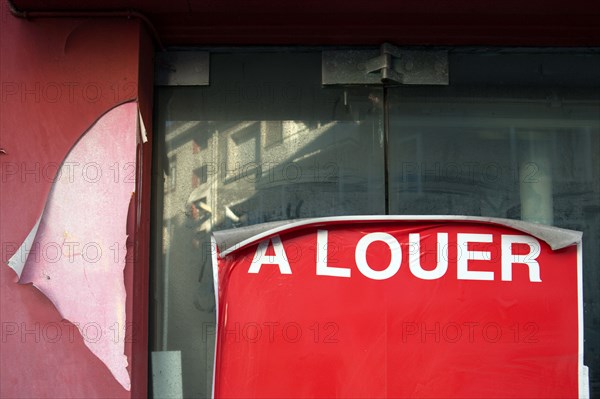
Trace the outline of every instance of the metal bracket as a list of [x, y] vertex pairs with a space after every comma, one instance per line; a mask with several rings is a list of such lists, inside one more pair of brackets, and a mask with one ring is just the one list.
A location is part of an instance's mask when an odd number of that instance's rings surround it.
[[377, 84], [424, 85], [449, 85], [448, 58], [447, 51], [430, 51], [404, 50], [390, 44], [386, 43], [381, 46], [379, 50], [322, 51], [322, 85]]
[[209, 85], [209, 52], [185, 51], [173, 51], [171, 52], [160, 52], [156, 54], [155, 75], [155, 83], [159, 86], [205, 86]]

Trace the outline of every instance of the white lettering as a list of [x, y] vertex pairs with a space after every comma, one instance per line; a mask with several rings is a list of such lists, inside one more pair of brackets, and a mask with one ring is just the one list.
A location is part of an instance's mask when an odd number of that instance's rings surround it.
[[[248, 273], [253, 273], [255, 274], [259, 272], [263, 264], [278, 265], [281, 274], [292, 274], [292, 272], [281, 240], [279, 236], [275, 236], [271, 238], [261, 241], [258, 246], [257, 250], [249, 268]], [[274, 255], [267, 256], [266, 254], [269, 243], [273, 243]]]
[[[357, 245], [355, 253], [355, 258], [358, 269], [366, 277], [376, 280], [382, 280], [390, 278], [397, 273], [401, 265], [402, 253], [401, 247], [398, 241], [390, 234], [381, 232], [367, 234], [361, 238]], [[366, 260], [366, 254], [368, 246], [375, 241], [381, 241], [387, 244], [390, 250], [391, 257], [389, 265], [383, 270], [379, 271], [371, 269]]]
[[[541, 246], [537, 240], [531, 237], [523, 235], [502, 235], [501, 246], [502, 251], [501, 274], [503, 281], [512, 281], [512, 264], [523, 264], [528, 266], [529, 270], [529, 278], [531, 282], [541, 282], [539, 262], [538, 264], [537, 259], [541, 251]], [[512, 254], [512, 244], [524, 244], [529, 246], [529, 250], [528, 254]]]
[[431, 280], [440, 278], [445, 274], [448, 268], [448, 233], [437, 233], [437, 264], [435, 269], [431, 270], [425, 270], [423, 269], [420, 261], [421, 255], [420, 234], [409, 234], [409, 243], [411, 250], [409, 256], [409, 266], [412, 273], [415, 277], [426, 280]]
[[490, 234], [473, 234], [457, 233], [457, 243], [458, 249], [464, 249], [457, 259], [457, 278], [464, 280], [494, 280], [494, 273], [491, 271], [475, 271], [467, 269], [469, 260], [491, 260], [491, 252], [487, 251], [468, 251], [468, 243], [491, 243], [494, 237]]
[[351, 277], [351, 270], [347, 268], [335, 267], [328, 266], [327, 262], [328, 252], [328, 230], [317, 230], [317, 245], [316, 274], [319, 275], [338, 277]]

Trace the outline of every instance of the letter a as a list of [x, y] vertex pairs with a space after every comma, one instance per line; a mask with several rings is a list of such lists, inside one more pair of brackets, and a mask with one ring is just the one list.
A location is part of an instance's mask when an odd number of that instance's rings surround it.
[[[255, 274], [259, 272], [263, 264], [271, 264], [278, 265], [281, 274], [292, 274], [282, 242], [279, 236], [277, 235], [271, 238], [261, 241], [258, 246], [257, 250], [249, 268], [248, 273], [253, 273]], [[272, 242], [275, 255], [271, 255], [267, 256], [266, 253], [268, 246], [270, 242]]]

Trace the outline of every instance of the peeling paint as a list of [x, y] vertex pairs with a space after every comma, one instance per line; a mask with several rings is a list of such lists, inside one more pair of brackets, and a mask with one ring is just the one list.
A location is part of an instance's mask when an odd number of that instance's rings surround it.
[[16, 273], [19, 279], [20, 279], [28, 257], [33, 246], [34, 240], [36, 236], [41, 220], [41, 215], [31, 230], [28, 234], [24, 241], [12, 257], [8, 261], [8, 266], [12, 268]]
[[[31, 233], [36, 239], [23, 243], [28, 249], [19, 283], [31, 283], [49, 298], [62, 316], [77, 326], [83, 337], [85, 345], [106, 365], [117, 380], [125, 389], [130, 390], [130, 378], [127, 368], [128, 362], [124, 352], [125, 340], [131, 337], [131, 330], [126, 328], [124, 271], [126, 251], [126, 222], [130, 199], [135, 187], [135, 164], [138, 118], [138, 103], [126, 103], [113, 109], [100, 118], [72, 149], [65, 159], [48, 199], [36, 233], [34, 228]], [[19, 274], [19, 262], [10, 265]], [[15, 255], [25, 253], [19, 250]]]
[[147, 133], [147, 132], [143, 118], [142, 113], [141, 115], [141, 110], [138, 110], [139, 129], [141, 137], [142, 143], [144, 143], [148, 142]]

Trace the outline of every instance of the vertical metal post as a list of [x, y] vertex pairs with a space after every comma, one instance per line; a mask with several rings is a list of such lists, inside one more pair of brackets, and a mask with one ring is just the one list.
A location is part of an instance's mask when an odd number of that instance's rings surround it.
[[389, 213], [389, 195], [390, 197], [389, 188], [389, 144], [389, 107], [388, 94], [388, 90], [384, 85], [383, 90], [383, 112], [384, 126], [383, 138], [384, 174], [385, 205], [384, 210], [386, 215], [390, 214]]

